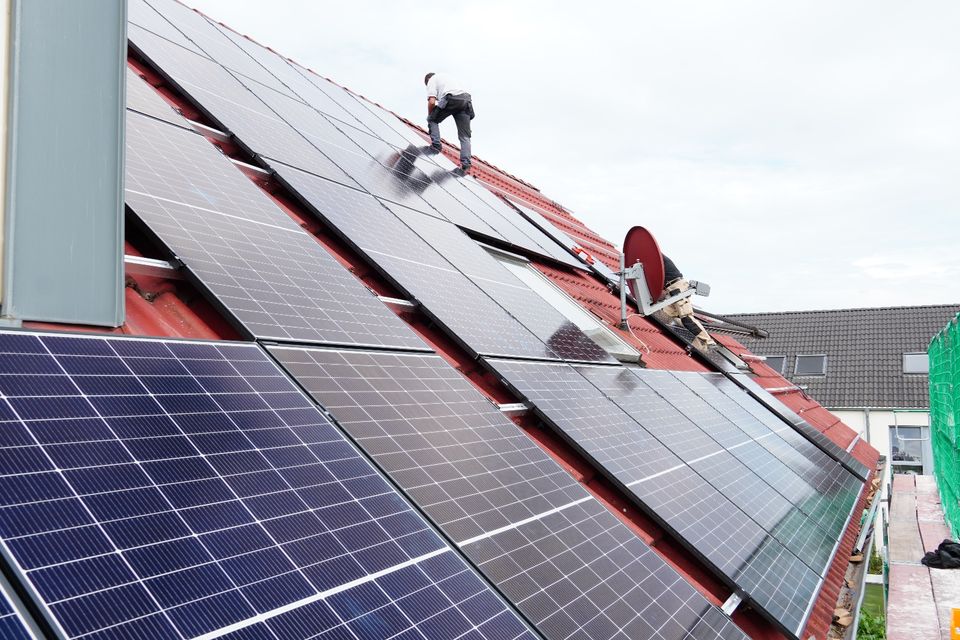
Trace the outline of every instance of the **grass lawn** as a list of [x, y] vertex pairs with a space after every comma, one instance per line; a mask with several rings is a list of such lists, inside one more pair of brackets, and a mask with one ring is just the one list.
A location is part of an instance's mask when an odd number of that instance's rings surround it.
[[867, 612], [873, 615], [882, 615], [884, 612], [883, 586], [878, 584], [867, 584], [865, 587], [865, 592], [861, 610], [863, 612]]

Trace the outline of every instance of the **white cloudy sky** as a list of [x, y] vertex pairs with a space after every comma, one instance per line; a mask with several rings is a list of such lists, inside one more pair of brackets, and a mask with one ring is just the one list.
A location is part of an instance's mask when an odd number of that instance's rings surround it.
[[[189, 4], [282, 53], [412, 119], [424, 119], [423, 73], [439, 69], [454, 75], [471, 90], [478, 115], [474, 123], [474, 153], [538, 186], [606, 237], [618, 242], [633, 224], [648, 226], [687, 275], [710, 282], [714, 294], [702, 306], [722, 312], [950, 303], [960, 302], [960, 6], [956, 1], [732, 0], [611, 2], [499, 0], [481, 2], [245, 0], [185, 0]], [[455, 140], [454, 124], [447, 122], [443, 135]]]

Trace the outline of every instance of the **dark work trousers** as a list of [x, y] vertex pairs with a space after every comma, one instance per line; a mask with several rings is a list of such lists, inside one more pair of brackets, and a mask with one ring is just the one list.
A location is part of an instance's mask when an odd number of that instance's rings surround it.
[[439, 127], [439, 123], [451, 115], [456, 123], [460, 148], [460, 158], [461, 166], [467, 169], [471, 164], [471, 128], [470, 121], [475, 117], [470, 94], [450, 95], [448, 94], [439, 100], [427, 118], [428, 128], [432, 143], [435, 147], [439, 147], [441, 143]]

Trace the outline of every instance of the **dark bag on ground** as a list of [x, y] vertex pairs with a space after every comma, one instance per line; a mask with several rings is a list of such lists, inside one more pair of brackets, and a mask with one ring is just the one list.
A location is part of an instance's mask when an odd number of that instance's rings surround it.
[[960, 568], [960, 544], [948, 539], [941, 542], [936, 551], [927, 552], [924, 556], [921, 561], [923, 565], [933, 568], [950, 569]]

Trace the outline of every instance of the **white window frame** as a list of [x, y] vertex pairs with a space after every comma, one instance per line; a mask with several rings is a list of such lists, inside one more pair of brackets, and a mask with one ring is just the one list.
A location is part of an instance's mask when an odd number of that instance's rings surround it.
[[[827, 367], [827, 354], [821, 354], [797, 354], [795, 361], [794, 372], [794, 376], [807, 377], [817, 377], [826, 375]], [[799, 366], [800, 358], [804, 358], [807, 357], [821, 357], [823, 364], [821, 372], [817, 373], [799, 373]]]
[[[902, 355], [902, 373], [905, 375], [929, 375], [929, 357], [927, 352], [904, 352]], [[924, 356], [927, 365], [923, 371], [907, 371], [907, 356]]]

